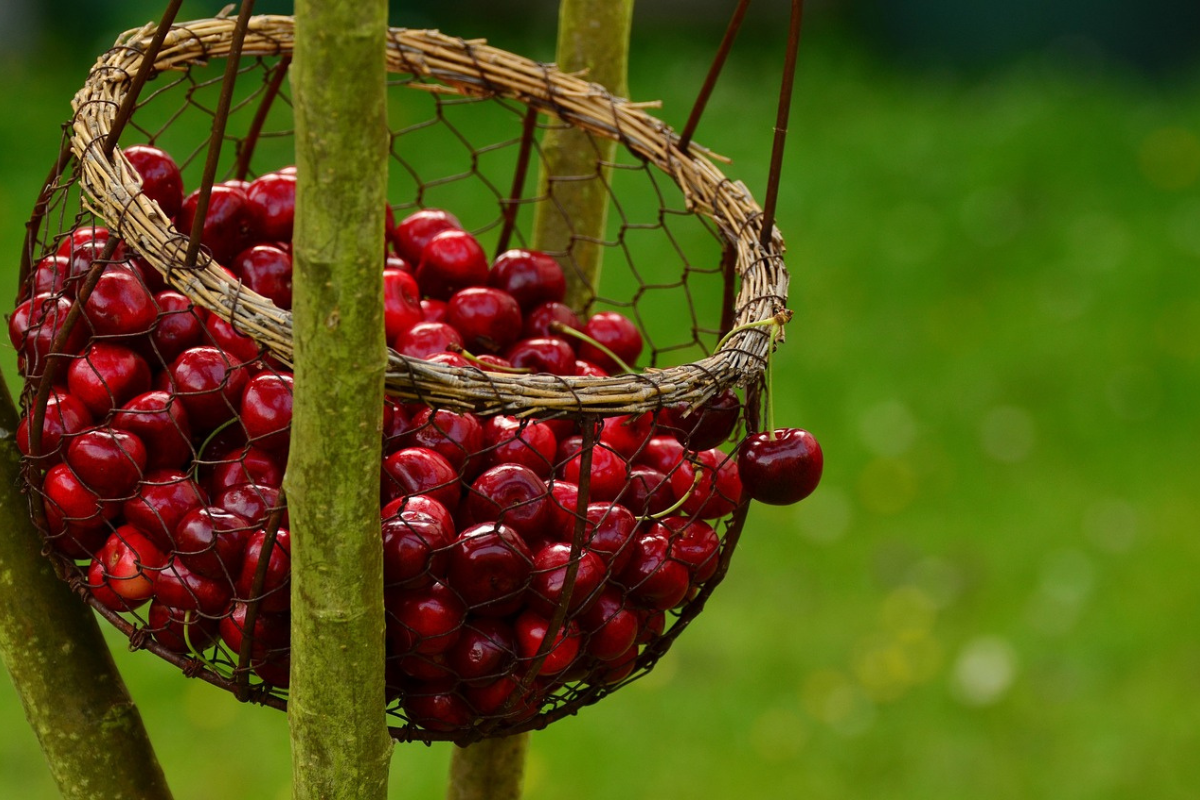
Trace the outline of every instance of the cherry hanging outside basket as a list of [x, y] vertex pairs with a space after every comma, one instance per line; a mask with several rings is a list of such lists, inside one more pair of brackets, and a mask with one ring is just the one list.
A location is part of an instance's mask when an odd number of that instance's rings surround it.
[[[543, 727], [648, 672], [701, 609], [726, 572], [749, 507], [733, 459], [741, 438], [757, 431], [765, 366], [788, 312], [782, 241], [743, 185], [724, 177], [713, 155], [595, 83], [487, 45], [427, 31], [390, 29], [387, 54], [394, 123], [387, 263], [400, 296], [389, 298], [390, 343], [381, 491], [388, 625], [388, 712], [396, 739], [469, 741]], [[282, 483], [290, 415], [290, 278], [277, 268], [290, 254], [290, 224], [276, 211], [290, 184], [290, 109], [285, 80], [295, 35], [291, 17], [246, 16], [132, 30], [98, 61], [78, 95], [61, 155], [29, 222], [18, 308], [8, 326], [26, 379], [20, 440], [34, 517], [62, 574], [96, 610], [141, 647], [246, 700], [285, 709], [288, 683], [288, 530]], [[555, 189], [586, 179], [608, 193], [610, 216], [604, 240], [576, 237], [561, 251], [530, 252], [520, 213], [527, 205], [563, 214]], [[527, 171], [542, 162], [541, 139], [561, 127], [619, 143], [618, 156], [590, 175], [560, 177], [527, 194]], [[437, 235], [459, 247], [493, 246], [496, 256], [479, 281], [458, 282], [439, 273], [427, 242]], [[607, 296], [593, 289], [576, 310], [562, 305], [561, 273], [579, 272], [577, 254], [588, 246], [605, 251]], [[470, 295], [493, 301], [518, 312], [505, 326], [472, 327]], [[159, 152], [173, 151], [183, 174], [169, 172]], [[550, 340], [550, 356], [526, 343]], [[199, 188], [183, 202], [183, 180]], [[551, 366], [566, 347], [567, 367]]]

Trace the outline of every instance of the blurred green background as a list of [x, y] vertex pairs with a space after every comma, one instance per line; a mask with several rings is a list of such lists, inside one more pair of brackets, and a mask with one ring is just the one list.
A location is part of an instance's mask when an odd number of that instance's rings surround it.
[[[1200, 640], [1194, 628], [1200, 592], [1200, 84], [1189, 39], [1126, 26], [1114, 37], [1090, 15], [1056, 27], [1030, 20], [1025, 35], [967, 45], [969, 8], [987, 17], [988, 3], [960, 3], [951, 15], [928, 3], [818, 5], [805, 30], [778, 220], [788, 242], [795, 318], [774, 366], [779, 423], [812, 429], [827, 452], [826, 478], [816, 495], [793, 509], [754, 508], [729, 576], [708, 608], [650, 676], [534, 737], [526, 796], [589, 798], [1187, 798], [1200, 787]], [[58, 37], [33, 27], [33, 4], [9, 3], [0, 84], [0, 285], [14, 286], [23, 222], [55, 153], [69, 101], [104, 42], [159, 13], [155, 3], [74, 3]], [[178, 798], [287, 798], [290, 768], [285, 717], [248, 706], [112, 639], [118, 660]], [[735, 160], [727, 170], [761, 196], [765, 183], [785, 11], [768, 2], [737, 47], [696, 138]], [[631, 64], [632, 97], [663, 100], [662, 118], [681, 126], [732, 3], [701, 5], [687, 29], [671, 25], [671, 3], [640, 18]], [[545, 2], [462, 15], [429, 3], [396, 22], [434, 25], [545, 59], [552, 58], [553, 16]], [[0, 680], [0, 798], [52, 798], [54, 789], [10, 683]], [[395, 798], [440, 797], [450, 747], [397, 746], [392, 782]], [[5, 343], [0, 362], [14, 387], [14, 355]], [[218, 4], [191, 3], [192, 16], [214, 13]]]

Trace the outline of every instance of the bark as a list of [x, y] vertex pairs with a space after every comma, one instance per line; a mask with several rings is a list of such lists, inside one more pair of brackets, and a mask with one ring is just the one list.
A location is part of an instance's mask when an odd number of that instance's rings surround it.
[[31, 522], [25, 497], [20, 492], [19, 452], [15, 440], [18, 415], [0, 375], [0, 637], [0, 655], [12, 679], [61, 795], [65, 798], [170, 800], [171, 795], [138, 711], [130, 697], [89, 607], [57, 576], [51, 562], [41, 555], [42, 540]]
[[[568, 253], [561, 261], [567, 281], [566, 303], [579, 312], [585, 311], [599, 284], [603, 249], [590, 240], [603, 241], [609, 202], [608, 171], [601, 163], [613, 161], [617, 142], [595, 139], [575, 129], [555, 129], [548, 131], [541, 145], [544, 158], [539, 177], [539, 196], [551, 195], [551, 199], [536, 205], [532, 245], [535, 249]], [[627, 95], [628, 59], [633, 0], [561, 0], [556, 62], [565, 71], [587, 70], [588, 79], [601, 84], [617, 97]], [[520, 797], [529, 733], [489, 740], [453, 751], [447, 800], [516, 800]], [[554, 177], [589, 176], [593, 179], [554, 181]]]
[[[580, 130], [557, 128], [547, 131], [541, 146], [544, 158], [539, 179], [538, 196], [549, 196], [535, 207], [534, 248], [567, 254], [560, 258], [568, 283], [566, 303], [578, 311], [584, 311], [597, 291], [603, 250], [595, 241], [603, 240], [609, 202], [608, 180], [610, 171], [601, 164], [614, 160], [617, 142], [591, 138]], [[633, 0], [563, 0], [560, 9], [556, 63], [564, 72], [586, 71], [587, 78], [606, 87], [614, 96], [627, 96], [628, 56]]]
[[295, 798], [352, 798], [366, 800], [385, 798], [392, 745], [385, 719], [382, 542], [379, 531], [379, 474], [385, 358], [382, 274], [387, 174], [385, 37], [387, 4], [382, 0], [301, 0], [296, 3], [296, 46], [292, 72], [298, 182], [294, 252], [295, 397], [291, 452], [285, 480], [292, 526], [292, 656], [289, 707]]

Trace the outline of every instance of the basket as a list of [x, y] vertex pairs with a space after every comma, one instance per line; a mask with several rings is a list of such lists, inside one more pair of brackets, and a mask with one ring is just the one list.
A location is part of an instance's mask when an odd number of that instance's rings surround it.
[[[664, 608], [638, 605], [638, 642], [624, 660], [576, 659], [562, 671], [544, 672], [568, 626], [582, 626], [580, 606], [568, 606], [583, 569], [580, 552], [608, 517], [593, 520], [581, 512], [588, 500], [606, 501], [592, 476], [608, 427], [644, 419], [651, 429], [627, 456], [625, 478], [668, 419], [697, 419], [715, 399], [740, 388], [746, 396], [737, 434], [703, 464], [694, 458], [687, 479], [714, 494], [737, 437], [758, 429], [759, 390], [775, 333], [751, 324], [786, 318], [787, 277], [778, 230], [762, 236], [762, 213], [744, 186], [723, 176], [714, 154], [681, 138], [637, 103], [614, 97], [597, 84], [490, 46], [429, 31], [390, 29], [386, 61], [397, 92], [434, 105], [431, 120], [394, 126], [397, 171], [413, 192], [392, 203], [397, 217], [430, 205], [430, 196], [447, 187], [473, 187], [492, 207], [468, 228], [502, 249], [526, 237], [516, 218], [524, 207], [554, 203], [554, 183], [539, 194], [523, 197], [528, 162], [540, 158], [539, 138], [549, 128], [566, 126], [619, 143], [620, 156], [594, 175], [568, 178], [603, 181], [616, 212], [606, 241], [592, 242], [631, 268], [611, 279], [634, 287], [631, 297], [612, 299], [593, 292], [588, 310], [620, 309], [634, 320], [651, 349], [645, 369], [607, 376], [519, 374], [438, 363], [390, 351], [386, 385], [396, 414], [427, 407], [426, 422], [442, 434], [437, 414], [506, 420], [516, 439], [532, 438], [532, 425], [578, 431], [574, 452], [556, 452], [549, 487], [573, 458], [582, 503], [569, 510], [571, 562], [530, 574], [567, 576], [559, 602], [539, 605], [549, 623], [537, 652], [510, 657], [498, 673], [446, 680], [446, 650], [411, 632], [389, 638], [389, 712], [395, 739], [470, 741], [543, 727], [588, 705], [649, 671], [703, 606], [724, 576], [745, 519], [748, 500], [723, 497], [718, 549], [683, 599]], [[257, 496], [259, 515], [241, 545], [257, 548], [254, 575], [231, 576], [239, 603], [208, 607], [177, 571], [174, 580], [195, 602], [138, 609], [106, 577], [104, 542], [130, 539], [128, 505], [145, 493], [146, 477], [117, 497], [103, 496], [89, 513], [73, 516], [46, 482], [83, 433], [116, 425], [118, 387], [104, 385], [116, 405], [86, 423], [74, 419], [58, 387], [63, 373], [82, 364], [100, 374], [93, 349], [103, 333], [86, 342], [80, 319], [102, 274], [137, 262], [144, 284], [161, 284], [186, 296], [189, 308], [160, 308], [154, 327], [173, 312], [198, 315], [250, 339], [257, 351], [245, 361], [259, 375], [285, 375], [292, 357], [290, 312], [247, 286], [188, 236], [144, 189], [140, 175], [113, 136], [138, 136], [153, 145], [172, 138], [182, 115], [212, 112], [205, 97], [224, 90], [231, 110], [220, 126], [248, 117], [245, 134], [223, 134], [228, 175], [247, 179], [267, 151], [288, 139], [283, 79], [294, 42], [290, 17], [251, 17], [243, 31], [233, 19], [213, 19], [172, 26], [156, 49], [154, 25], [127, 33], [97, 63], [77, 97], [62, 155], [34, 212], [25, 254], [23, 299], [34, 295], [43, 258], [80, 240], [78, 231], [104, 226], [112, 232], [107, 245], [91, 240], [87, 269], [40, 297], [14, 341], [23, 354], [26, 468], [34, 515], [47, 537], [47, 551], [86, 600], [131, 640], [197, 677], [230, 690], [243, 700], [285, 709], [287, 639], [262, 624], [281, 608], [277, 560], [286, 568], [286, 513], [278, 493]], [[263, 477], [250, 446], [220, 428], [187, 442], [189, 473]], [[437, 136], [469, 152], [469, 168], [429, 179], [425, 165], [405, 159], [409, 140]], [[489, 642], [508, 641], [492, 624], [517, 624], [491, 601], [452, 632]], [[459, 113], [504, 118], [510, 132], [481, 147], [467, 140]], [[687, 296], [690, 328], [673, 341], [655, 329], [659, 307]], [[677, 261], [672, 278], [639, 269], [634, 251], [650, 237]], [[226, 58], [237, 51], [237, 83], [205, 76], [208, 60]], [[180, 557], [176, 550], [164, 562], [138, 564], [136, 579], [159, 583]], [[641, 222], [626, 201], [636, 180], [657, 207]], [[185, 174], [211, 153], [203, 141], [183, 149]], [[576, 266], [571, 246], [551, 254], [568, 274]], [[214, 462], [208, 455], [230, 444], [240, 454]], [[165, 356], [152, 347], [150, 367], [167, 369]], [[698, 239], [708, 263], [698, 263], [689, 252]], [[467, 699], [466, 717], [445, 710]], [[712, 318], [701, 319], [694, 306], [705, 302]], [[611, 562], [602, 580], [618, 584]], [[639, 527], [661, 523], [646, 514]], [[459, 490], [464, 506], [474, 489]], [[153, 78], [141, 89], [138, 72]]]

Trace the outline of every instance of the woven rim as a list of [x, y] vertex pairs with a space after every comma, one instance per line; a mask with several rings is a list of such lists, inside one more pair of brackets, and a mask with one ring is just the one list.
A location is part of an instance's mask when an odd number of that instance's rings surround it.
[[[773, 318], [785, 308], [788, 285], [781, 235], [774, 228], [768, 247], [759, 243], [761, 210], [744, 185], [727, 179], [697, 145], [680, 151], [678, 134], [630, 101], [612, 96], [602, 86], [477, 41], [450, 37], [435, 31], [389, 28], [387, 70], [439, 81], [439, 91], [473, 97], [499, 97], [517, 101], [600, 137], [616, 140], [671, 177], [682, 190], [691, 209], [709, 218], [736, 251], [736, 269], [741, 278], [733, 327]], [[202, 250], [195, 269], [182, 267], [188, 237], [176, 230], [157, 204], [141, 192], [141, 180], [119, 147], [106, 159], [103, 146], [154, 32], [154, 25], [124, 33], [112, 50], [102, 56], [73, 101], [71, 148], [79, 163], [85, 204], [137, 250], [175, 288], [257, 340], [281, 361], [292, 363], [292, 314], [231, 279]], [[511, 375], [435, 364], [389, 351], [386, 390], [395, 396], [485, 414], [636, 413], [679, 403], [700, 404], [728, 386], [749, 384], [762, 374], [773, 338], [764, 327], [739, 330], [713, 355], [689, 364], [603, 378], [547, 375]], [[230, 54], [236, 22], [230, 19], [208, 19], [175, 26], [167, 36], [154, 66], [158, 71], [176, 70]], [[294, 21], [285, 15], [252, 17], [241, 51], [246, 56], [284, 55], [294, 51]]]

